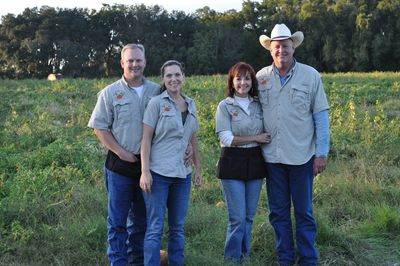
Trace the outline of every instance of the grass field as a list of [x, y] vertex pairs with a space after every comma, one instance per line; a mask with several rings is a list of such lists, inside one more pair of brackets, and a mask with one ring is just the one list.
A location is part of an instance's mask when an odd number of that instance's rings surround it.
[[[53, 82], [42, 80], [0, 81], [0, 265], [107, 265], [106, 248], [106, 195], [102, 171], [105, 155], [104, 150], [92, 132], [86, 125], [96, 100], [96, 93], [112, 80], [93, 80], [65, 79]], [[400, 73], [344, 73], [338, 74], [323, 74], [323, 80], [331, 108], [331, 150], [328, 169], [315, 180], [314, 205], [318, 228], [317, 244], [320, 254], [320, 265], [400, 265]], [[192, 190], [190, 207], [186, 228], [186, 265], [222, 265], [227, 216], [227, 208], [216, 206], [223, 198], [219, 182], [215, 177], [215, 166], [219, 152], [218, 142], [214, 130], [214, 116], [217, 104], [224, 96], [225, 76], [188, 76], [184, 92], [195, 100], [198, 108], [201, 130], [199, 134], [205, 183], [201, 188]], [[244, 265], [273, 265], [276, 257], [273, 232], [268, 220], [268, 209], [264, 187], [254, 226], [251, 259]]]

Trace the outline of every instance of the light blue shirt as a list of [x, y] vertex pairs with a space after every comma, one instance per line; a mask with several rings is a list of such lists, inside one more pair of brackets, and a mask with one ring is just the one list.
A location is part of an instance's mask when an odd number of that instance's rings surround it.
[[317, 113], [314, 113], [313, 116], [315, 126], [316, 140], [316, 149], [315, 153], [316, 157], [327, 157], [329, 152], [330, 146], [330, 134], [329, 129], [330, 125], [329, 120], [329, 113], [328, 109]]

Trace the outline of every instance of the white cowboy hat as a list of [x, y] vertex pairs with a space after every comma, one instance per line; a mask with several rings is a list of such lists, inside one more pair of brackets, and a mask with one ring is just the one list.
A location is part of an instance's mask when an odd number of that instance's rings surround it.
[[269, 37], [265, 35], [260, 35], [259, 40], [262, 46], [268, 50], [270, 50], [270, 47], [271, 41], [278, 40], [292, 39], [295, 48], [297, 47], [303, 42], [304, 38], [303, 32], [299, 31], [295, 32], [292, 36], [290, 29], [284, 24], [276, 24], [272, 30], [271, 33], [271, 37]]

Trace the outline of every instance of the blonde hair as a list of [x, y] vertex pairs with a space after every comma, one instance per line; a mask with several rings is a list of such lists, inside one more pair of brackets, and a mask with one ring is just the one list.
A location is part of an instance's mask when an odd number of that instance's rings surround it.
[[138, 44], [132, 43], [130, 44], [128, 44], [123, 47], [121, 53], [121, 59], [123, 58], [124, 52], [128, 49], [138, 49], [142, 51], [145, 58], [145, 49], [143, 45], [142, 44]]

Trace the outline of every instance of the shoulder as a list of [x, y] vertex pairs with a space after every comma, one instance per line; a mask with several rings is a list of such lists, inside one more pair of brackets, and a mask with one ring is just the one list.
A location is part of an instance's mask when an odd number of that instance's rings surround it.
[[298, 67], [302, 74], [303, 73], [315, 76], [320, 76], [320, 74], [316, 69], [311, 66], [310, 66], [302, 63], [296, 62], [297, 66], [295, 67]]
[[268, 66], [267, 66], [263, 68], [256, 73], [256, 76], [257, 78], [268, 75], [270, 72], [271, 74], [272, 69], [272, 65]]
[[123, 95], [125, 94], [125, 90], [123, 84], [121, 80], [118, 80], [108, 85], [100, 91], [98, 93], [99, 98], [100, 96], [105, 98], [108, 99], [112, 99], [117, 96], [120, 95], [124, 96]]
[[162, 95], [160, 94], [158, 95], [156, 95], [152, 97], [151, 98], [149, 102], [149, 105], [159, 104], [160, 103], [162, 99]]
[[224, 100], [220, 101], [220, 104], [228, 105], [232, 105], [234, 102], [234, 98], [230, 97], [225, 98]]
[[160, 86], [159, 84], [147, 79], [144, 79], [144, 87], [157, 90], [161, 87]]
[[218, 107], [219, 109], [224, 108], [229, 105], [233, 105], [234, 101], [235, 100], [231, 97], [228, 97], [224, 99], [219, 102]]

